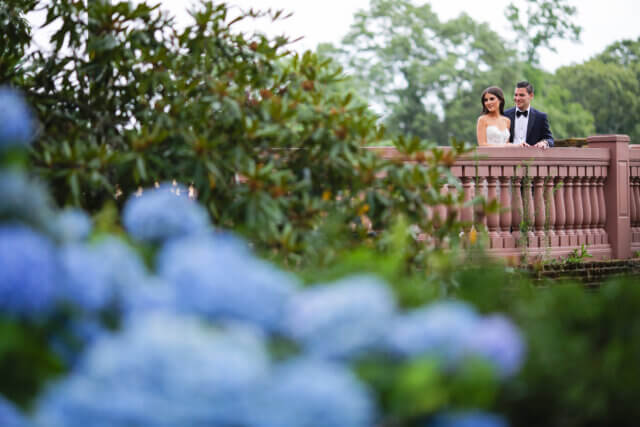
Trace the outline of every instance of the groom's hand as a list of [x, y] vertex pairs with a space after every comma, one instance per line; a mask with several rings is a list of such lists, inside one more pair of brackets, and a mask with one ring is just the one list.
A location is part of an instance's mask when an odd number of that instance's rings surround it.
[[543, 149], [543, 150], [549, 148], [549, 145], [547, 140], [542, 140], [535, 144], [535, 147]]

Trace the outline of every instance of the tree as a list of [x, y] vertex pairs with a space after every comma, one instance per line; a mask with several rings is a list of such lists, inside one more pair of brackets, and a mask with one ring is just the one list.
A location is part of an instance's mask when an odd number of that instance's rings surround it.
[[561, 85], [571, 93], [571, 98], [577, 102], [594, 116], [595, 131], [599, 133], [629, 134], [633, 141], [640, 141], [640, 129], [637, 125], [636, 117], [640, 114], [640, 103], [638, 99], [640, 88], [637, 76], [633, 69], [613, 63], [604, 63], [594, 59], [583, 64], [559, 68], [556, 73], [557, 85]]
[[[76, 204], [95, 213], [115, 203], [119, 207], [127, 196], [154, 183], [173, 180], [193, 187], [217, 226], [245, 231], [259, 246], [299, 263], [308, 243], [336, 212], [340, 217], [339, 234], [359, 241], [369, 230], [357, 221], [365, 212], [377, 229], [389, 228], [400, 213], [425, 230], [433, 227], [424, 202], [454, 204], [454, 198], [434, 199], [448, 178], [446, 166], [463, 147], [450, 156], [434, 155], [429, 165], [398, 165], [362, 148], [379, 142], [384, 132], [376, 123], [377, 117], [351, 93], [340, 90], [344, 76], [337, 65], [311, 52], [295, 54], [288, 50], [288, 38], [236, 32], [236, 22], [263, 16], [279, 19], [280, 11], [260, 12], [249, 10], [234, 17], [226, 5], [205, 1], [192, 11], [192, 23], [183, 29], [176, 29], [172, 18], [155, 6], [117, 2], [56, 0], [45, 4], [48, 25], [58, 21], [61, 25], [51, 38], [53, 51], [37, 51], [22, 59], [17, 82], [37, 112], [43, 129], [33, 146], [32, 159], [35, 170], [50, 183], [59, 204]], [[419, 140], [402, 140], [397, 146], [410, 156], [426, 148]], [[452, 219], [439, 233], [455, 232], [460, 225]]]
[[550, 84], [543, 95], [539, 96], [537, 94], [534, 101], [536, 108], [546, 112], [551, 119], [550, 125], [555, 139], [563, 139], [575, 137], [585, 137], [594, 134], [596, 130], [594, 122], [593, 114], [574, 99], [570, 90], [563, 86]]
[[576, 7], [570, 6], [568, 0], [525, 0], [528, 4], [526, 13], [522, 16], [519, 8], [512, 3], [508, 5], [505, 11], [505, 15], [510, 22], [517, 37], [520, 52], [524, 52], [523, 61], [532, 64], [539, 64], [539, 52], [542, 47], [555, 52], [556, 48], [551, 44], [554, 39], [565, 39], [576, 41], [580, 40], [581, 27], [571, 21], [576, 12]]
[[[369, 10], [356, 13], [350, 32], [344, 37], [338, 57], [359, 86], [366, 87], [365, 97], [384, 109], [385, 122], [393, 133], [413, 135], [445, 144], [453, 136], [468, 140], [475, 140], [474, 126], [476, 113], [482, 110], [479, 103], [468, 98], [462, 103], [459, 98], [468, 94], [474, 98], [488, 85], [515, 81], [517, 73], [514, 52], [505, 47], [503, 40], [485, 24], [479, 24], [465, 14], [446, 22], [441, 22], [428, 3], [417, 7], [411, 1], [372, 0]], [[466, 116], [473, 124], [461, 127], [461, 122], [452, 123], [446, 119], [451, 108], [458, 113], [467, 108]]]
[[2, 31], [0, 31], [0, 82], [14, 81], [17, 77], [17, 71], [24, 57], [26, 48], [31, 40], [31, 30], [29, 25], [24, 16], [35, 8], [36, 0], [15, 0], [11, 2], [0, 2], [0, 22], [2, 26]]

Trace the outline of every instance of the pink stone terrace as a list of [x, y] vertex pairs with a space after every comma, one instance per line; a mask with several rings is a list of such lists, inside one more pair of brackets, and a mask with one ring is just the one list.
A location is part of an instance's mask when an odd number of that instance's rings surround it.
[[[627, 135], [598, 135], [587, 138], [587, 148], [553, 148], [546, 150], [519, 148], [478, 147], [475, 151], [459, 159], [451, 168], [451, 172], [460, 180], [467, 201], [483, 193], [488, 200], [497, 199], [506, 210], [480, 219], [474, 218], [473, 207], [461, 208], [459, 215], [462, 220], [481, 222], [489, 234], [489, 250], [499, 256], [518, 256], [525, 250], [529, 257], [561, 258], [583, 245], [595, 259], [629, 259], [640, 249], [640, 146], [631, 146]], [[375, 148], [385, 158], [403, 158], [393, 147]], [[520, 235], [520, 223], [526, 218], [532, 226], [525, 236]]]

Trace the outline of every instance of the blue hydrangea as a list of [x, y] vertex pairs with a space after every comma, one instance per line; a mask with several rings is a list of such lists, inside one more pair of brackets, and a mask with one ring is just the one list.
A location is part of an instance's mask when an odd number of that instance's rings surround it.
[[123, 242], [113, 237], [108, 237], [95, 244], [87, 244], [75, 243], [64, 246], [61, 251], [61, 257], [66, 277], [64, 292], [66, 299], [76, 305], [90, 311], [100, 310], [110, 304], [115, 303], [133, 288], [138, 286], [146, 280], [147, 272], [136, 252]]
[[387, 285], [373, 276], [361, 275], [345, 278], [335, 283], [311, 287], [301, 292], [292, 299], [287, 312], [285, 329], [292, 338], [301, 343], [309, 353], [320, 357], [341, 358], [356, 356], [366, 351], [382, 347], [386, 333], [394, 315], [395, 309], [394, 299]]
[[34, 227], [51, 232], [55, 228], [52, 218], [55, 218], [55, 213], [53, 208], [53, 204], [44, 186], [37, 182], [31, 179], [25, 174], [19, 171], [12, 170], [8, 171], [0, 171], [0, 219], [7, 221], [19, 221]]
[[374, 426], [376, 413], [372, 398], [367, 388], [361, 384], [349, 369], [343, 365], [320, 360], [302, 359], [288, 362], [275, 371], [268, 386], [263, 390], [253, 412], [254, 420], [248, 424], [252, 427], [369, 427]]
[[168, 239], [203, 233], [210, 227], [208, 212], [195, 201], [188, 197], [188, 192], [183, 186], [172, 186], [167, 183], [155, 189], [147, 189], [139, 196], [133, 196], [126, 202], [123, 212], [123, 223], [127, 231], [135, 238], [143, 242], [158, 243]]
[[249, 321], [269, 330], [276, 330], [280, 328], [286, 304], [297, 286], [293, 276], [278, 269], [272, 265], [256, 258], [235, 240], [213, 234], [204, 236], [187, 238], [171, 241], [161, 251], [157, 260], [159, 275], [174, 286], [178, 306], [184, 311], [202, 314], [214, 319], [231, 319]]
[[0, 87], [0, 151], [13, 147], [19, 147], [29, 145], [35, 136], [36, 124], [32, 111], [21, 94], [14, 89], [7, 87]]
[[423, 354], [438, 358], [444, 362], [451, 363], [457, 362], [465, 355], [468, 336], [476, 327], [481, 317], [468, 305], [461, 302], [448, 301], [434, 303], [399, 317], [390, 330], [388, 341], [392, 351], [401, 355], [412, 356]]
[[255, 390], [268, 379], [270, 365], [262, 335], [252, 329], [231, 324], [218, 330], [205, 326], [198, 319], [181, 317], [164, 313], [154, 313], [130, 319], [119, 334], [103, 337], [89, 348], [70, 376], [48, 389], [38, 404], [36, 418], [42, 426], [86, 427], [136, 426], [155, 427], [214, 426], [228, 427], [242, 425], [247, 413], [257, 409], [249, 406]]
[[525, 350], [525, 343], [519, 331], [507, 317], [495, 314], [482, 319], [474, 330], [472, 334], [469, 335], [467, 344], [470, 354], [483, 357], [494, 364], [501, 376], [507, 376], [512, 375], [518, 371], [523, 361]]
[[56, 255], [53, 243], [46, 237], [25, 226], [15, 224], [0, 226], [0, 310], [11, 314], [31, 316], [43, 314], [53, 308], [57, 298], [57, 289], [61, 281], [61, 272], [59, 259]]
[[21, 414], [15, 406], [0, 395], [0, 426], [5, 427], [26, 427], [29, 425]]
[[82, 353], [82, 350], [91, 344], [105, 334], [109, 333], [108, 329], [101, 323], [100, 319], [95, 316], [87, 315], [77, 315], [67, 318], [66, 323], [60, 327], [65, 331], [52, 335], [49, 344], [52, 351], [68, 366], [75, 366]]
[[494, 414], [477, 411], [468, 411], [464, 412], [452, 412], [440, 414], [434, 417], [433, 421], [428, 424], [427, 427], [508, 427], [508, 424], [503, 417]]
[[81, 241], [86, 239], [90, 234], [92, 227], [92, 222], [90, 217], [83, 211], [79, 209], [66, 209], [58, 214], [55, 221], [55, 228], [56, 234], [61, 240], [70, 242], [75, 241]]
[[157, 311], [177, 312], [176, 294], [174, 288], [164, 280], [156, 276], [148, 275], [140, 281], [134, 286], [130, 286], [125, 289], [120, 296], [119, 301], [119, 306], [124, 317], [144, 312]]

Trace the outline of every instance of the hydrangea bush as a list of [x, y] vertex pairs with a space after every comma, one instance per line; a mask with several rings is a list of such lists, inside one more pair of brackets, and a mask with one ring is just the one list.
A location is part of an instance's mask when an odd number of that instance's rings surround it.
[[[202, 207], [167, 184], [128, 199], [123, 218], [126, 236], [101, 235], [91, 229], [91, 219], [81, 212], [53, 210], [40, 229], [29, 215], [29, 208], [10, 199], [0, 201], [0, 211], [8, 213], [0, 225], [0, 328], [31, 332], [40, 352], [60, 361], [62, 370], [52, 370], [35, 379], [34, 393], [25, 397], [3, 383], [0, 392], [29, 410], [22, 414], [8, 402], [0, 401], [1, 425], [66, 426], [172, 426], [204, 425], [236, 427], [364, 427], [376, 425], [414, 425], [403, 413], [388, 416], [380, 388], [360, 374], [359, 364], [378, 357], [380, 371], [389, 371], [424, 359], [435, 360], [451, 380], [477, 357], [492, 367], [496, 382], [516, 374], [524, 358], [524, 343], [517, 328], [504, 315], [482, 315], [467, 303], [443, 301], [409, 312], [400, 308], [388, 283], [374, 275], [358, 274], [304, 288], [296, 277], [257, 257], [242, 240], [212, 227]], [[447, 415], [452, 403], [446, 400], [419, 413], [420, 419], [440, 425], [464, 425], [459, 416]], [[27, 143], [31, 133], [0, 129], [0, 136], [11, 135], [11, 144]], [[6, 342], [0, 361], [9, 353], [25, 351], [18, 339]], [[488, 426], [504, 426], [501, 417], [472, 415]], [[8, 366], [0, 362], [1, 375]], [[444, 391], [448, 386], [446, 380], [439, 387]]]

